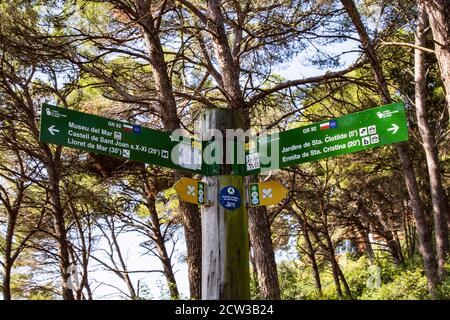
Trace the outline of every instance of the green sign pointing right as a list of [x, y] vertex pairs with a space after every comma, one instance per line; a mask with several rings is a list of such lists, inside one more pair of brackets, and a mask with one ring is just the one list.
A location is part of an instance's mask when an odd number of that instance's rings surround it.
[[252, 151], [251, 146], [246, 156], [246, 171], [244, 175], [256, 174], [260, 172], [318, 160], [377, 147], [384, 145], [408, 140], [408, 129], [403, 101], [370, 109], [329, 120], [258, 138], [258, 151]]

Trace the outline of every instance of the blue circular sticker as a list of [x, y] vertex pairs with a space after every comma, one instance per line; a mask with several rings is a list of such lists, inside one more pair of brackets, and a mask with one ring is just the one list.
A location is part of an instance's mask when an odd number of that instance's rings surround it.
[[241, 203], [241, 195], [239, 191], [239, 190], [232, 186], [226, 186], [220, 191], [219, 196], [219, 202], [221, 206], [228, 210], [234, 210], [240, 207]]

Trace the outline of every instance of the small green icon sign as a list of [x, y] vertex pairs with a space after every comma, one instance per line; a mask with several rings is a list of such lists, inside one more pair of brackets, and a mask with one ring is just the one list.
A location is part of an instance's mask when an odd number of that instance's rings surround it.
[[250, 184], [250, 201], [252, 206], [256, 206], [259, 205], [260, 201], [259, 196], [259, 190], [258, 183], [253, 183], [255, 184]]
[[198, 204], [200, 204], [200, 205], [205, 203], [205, 194], [204, 183], [199, 181], [198, 184]]

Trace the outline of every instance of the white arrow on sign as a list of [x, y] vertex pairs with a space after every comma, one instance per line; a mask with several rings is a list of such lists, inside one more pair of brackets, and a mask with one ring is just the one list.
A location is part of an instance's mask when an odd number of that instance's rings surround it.
[[60, 131], [57, 129], [56, 129], [54, 125], [53, 125], [49, 127], [48, 130], [49, 131], [51, 135], [55, 135], [55, 133], [59, 133]]
[[398, 131], [399, 127], [399, 126], [394, 123], [393, 122], [392, 126], [387, 130], [390, 131], [394, 134]]

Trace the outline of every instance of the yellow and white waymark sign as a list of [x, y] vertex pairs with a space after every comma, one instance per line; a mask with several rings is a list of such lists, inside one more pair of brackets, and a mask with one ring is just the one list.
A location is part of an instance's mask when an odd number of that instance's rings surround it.
[[183, 201], [200, 205], [204, 205], [206, 197], [206, 190], [204, 182], [191, 178], [183, 177], [178, 181], [177, 181], [174, 187], [180, 199]]
[[288, 189], [278, 182], [276, 181], [268, 181], [264, 182], [254, 183], [249, 184], [248, 193], [249, 191], [249, 202], [250, 206], [262, 206], [273, 205], [279, 203], [288, 193]]

